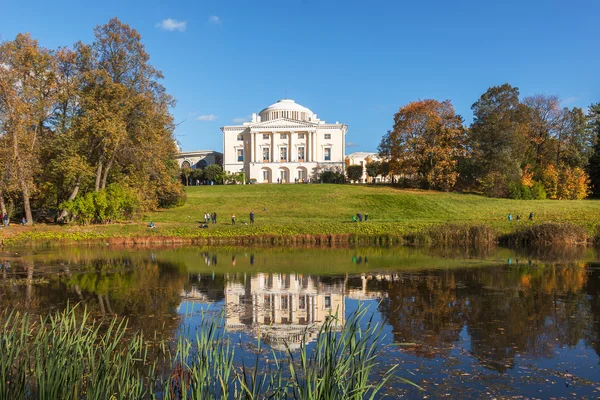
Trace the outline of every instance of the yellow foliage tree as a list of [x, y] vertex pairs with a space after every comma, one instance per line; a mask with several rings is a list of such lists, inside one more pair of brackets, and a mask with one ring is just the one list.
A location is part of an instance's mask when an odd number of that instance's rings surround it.
[[558, 186], [559, 176], [558, 172], [553, 164], [548, 164], [542, 171], [541, 176], [541, 180], [545, 190], [548, 198], [553, 199], [557, 199]]

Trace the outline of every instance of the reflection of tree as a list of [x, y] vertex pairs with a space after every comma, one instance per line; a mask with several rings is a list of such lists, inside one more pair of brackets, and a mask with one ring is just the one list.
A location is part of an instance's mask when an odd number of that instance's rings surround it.
[[[397, 275], [395, 279], [387, 282], [388, 297], [380, 306], [380, 310], [392, 326], [396, 341], [418, 343], [409, 350], [420, 356], [432, 357], [438, 354], [445, 355], [458, 341], [461, 330], [465, 327], [471, 339], [471, 352], [483, 365], [502, 371], [513, 366], [516, 353], [531, 356], [551, 356], [554, 346], [575, 346], [584, 336], [584, 329], [592, 323], [588, 303], [582, 290], [587, 280], [585, 267], [581, 265], [530, 267], [526, 265], [512, 268], [507, 272], [503, 267], [491, 267], [484, 269], [452, 270], [433, 270], [418, 274], [405, 273]], [[382, 290], [382, 282], [378, 282], [377, 289]], [[594, 291], [597, 300], [597, 287], [588, 291]]]
[[419, 355], [433, 358], [436, 354], [447, 352], [453, 342], [457, 342], [462, 326], [461, 315], [465, 307], [464, 300], [457, 299], [454, 272], [432, 271], [421, 275], [406, 274], [393, 281], [388, 287], [388, 298], [380, 304], [380, 310], [392, 326], [395, 340], [401, 342], [418, 343], [412, 350]]
[[[59, 262], [48, 265], [37, 263], [27, 258], [13, 261], [9, 270], [3, 269], [0, 279], [0, 307], [11, 310], [26, 311], [32, 314], [43, 315], [62, 309], [68, 302], [72, 305], [81, 302], [92, 314], [97, 316], [112, 315], [128, 317], [131, 329], [143, 329], [147, 332], [164, 332], [173, 331], [178, 322], [177, 309], [180, 303], [180, 294], [188, 275], [180, 273], [181, 266], [170, 263], [152, 262], [148, 260], [137, 260], [133, 262], [129, 259], [119, 257], [107, 259], [79, 260], [75, 262]], [[48, 271], [45, 275], [39, 276], [44, 271]]]
[[71, 288], [82, 293], [82, 298], [89, 310], [98, 311], [103, 315], [112, 314], [127, 316], [130, 322], [130, 326], [136, 329], [143, 329], [148, 332], [159, 331], [175, 327], [177, 318], [177, 308], [180, 302], [180, 294], [187, 276], [180, 273], [178, 267], [167, 263], [145, 261], [137, 262], [135, 268], [125, 271], [112, 272], [101, 269], [97, 272], [74, 275], [69, 279], [68, 283]]
[[600, 263], [595, 263], [590, 265], [591, 268], [586, 287], [586, 292], [590, 299], [590, 303], [591, 313], [593, 317], [593, 322], [589, 324], [588, 330], [586, 333], [586, 338], [589, 345], [593, 347], [599, 357], [600, 355]]

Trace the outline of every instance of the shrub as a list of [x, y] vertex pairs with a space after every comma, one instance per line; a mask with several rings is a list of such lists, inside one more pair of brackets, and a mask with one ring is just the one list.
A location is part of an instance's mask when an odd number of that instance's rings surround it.
[[319, 180], [323, 183], [344, 183], [345, 179], [344, 174], [340, 172], [338, 172], [331, 170], [323, 170], [319, 175]]
[[66, 210], [76, 219], [79, 224], [86, 225], [92, 223], [103, 223], [108, 220], [130, 218], [140, 209], [141, 202], [136, 192], [129, 188], [116, 184], [111, 184], [107, 189], [103, 189], [95, 192], [90, 192], [74, 200], [65, 202], [60, 207]]
[[530, 200], [534, 198], [529, 187], [519, 182], [511, 182], [508, 186], [509, 198], [519, 200]]
[[541, 182], [534, 181], [534, 182], [530, 189], [531, 193], [533, 199], [538, 200], [543, 200], [547, 198], [547, 195], [544, 186]]

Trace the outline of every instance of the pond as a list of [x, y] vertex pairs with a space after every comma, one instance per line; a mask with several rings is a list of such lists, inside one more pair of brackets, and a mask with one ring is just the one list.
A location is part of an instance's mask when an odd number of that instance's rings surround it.
[[[221, 318], [228, 334], [240, 348], [237, 363], [258, 339], [273, 350], [295, 350], [306, 333], [309, 344], [315, 341], [320, 327], [332, 313], [342, 322], [359, 307], [368, 307], [368, 315], [383, 324], [384, 342], [387, 346], [379, 361], [382, 370], [398, 363], [397, 375], [386, 384], [385, 395], [394, 398], [413, 396], [432, 398], [453, 397], [460, 392], [462, 398], [509, 396], [538, 397], [600, 397], [600, 261], [594, 250], [518, 252], [495, 249], [460, 251], [401, 248], [315, 249], [174, 248], [157, 249], [121, 249], [85, 247], [0, 252], [0, 307], [4, 310], [17, 310], [42, 315], [63, 309], [69, 304], [82, 303], [95, 318], [127, 317], [130, 328], [169, 339], [192, 333], [203, 315]], [[423, 389], [406, 384], [401, 378], [410, 380]]]

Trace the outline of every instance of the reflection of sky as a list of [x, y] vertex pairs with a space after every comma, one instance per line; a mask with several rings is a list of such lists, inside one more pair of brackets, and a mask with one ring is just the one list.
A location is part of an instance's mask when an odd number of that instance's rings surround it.
[[[399, 377], [411, 380], [425, 388], [426, 394], [433, 397], [444, 397], [448, 393], [461, 393], [461, 398], [480, 398], [484, 393], [493, 396], [521, 395], [525, 397], [567, 397], [576, 392], [578, 396], [590, 397], [598, 395], [599, 391], [594, 389], [599, 376], [598, 357], [592, 348], [587, 347], [583, 341], [572, 347], [561, 347], [551, 344], [552, 357], [541, 356], [535, 357], [519, 353], [515, 354], [514, 361], [503, 373], [488, 367], [485, 359], [472, 357], [472, 342], [466, 326], [462, 327], [458, 339], [446, 353], [429, 358], [422, 357], [394, 342], [393, 327], [384, 321], [377, 307], [379, 300], [360, 300], [345, 298], [346, 319], [361, 306], [369, 308], [367, 314], [360, 324], [365, 329], [371, 317], [373, 322], [383, 324], [382, 337], [383, 350], [377, 360], [380, 365], [380, 372], [398, 363], [399, 367], [395, 377], [390, 381], [391, 393], [396, 392], [411, 396], [423, 396], [423, 393], [400, 381]], [[203, 315], [218, 319], [224, 310], [225, 302], [203, 303], [183, 301], [178, 311], [182, 318], [178, 333], [192, 338], [194, 330], [201, 323]], [[256, 335], [249, 331], [238, 331], [228, 334], [235, 348], [235, 362], [253, 366], [257, 341]], [[263, 344], [263, 351], [261, 355], [261, 368], [273, 357], [271, 350]], [[313, 350], [315, 343], [311, 342], [306, 346], [309, 353]], [[286, 357], [285, 353], [277, 352], [277, 357]], [[576, 378], [567, 375], [572, 373]]]

